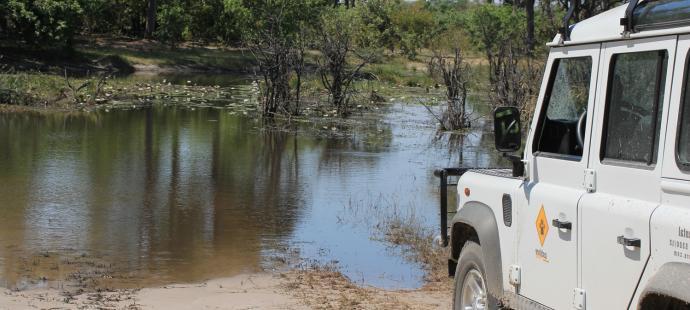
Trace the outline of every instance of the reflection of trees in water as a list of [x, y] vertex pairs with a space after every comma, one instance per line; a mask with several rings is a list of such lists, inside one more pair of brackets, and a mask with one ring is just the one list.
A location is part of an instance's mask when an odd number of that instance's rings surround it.
[[448, 150], [448, 154], [449, 162], [453, 165], [461, 167], [480, 168], [492, 168], [507, 167], [508, 163], [502, 158], [502, 154], [495, 149], [494, 142], [494, 137], [491, 129], [482, 124], [482, 128], [476, 129], [469, 131], [458, 133], [439, 133], [434, 140], [434, 144], [442, 146]]
[[[73, 136], [66, 135], [58, 137], [60, 130], [70, 130], [76, 121], [81, 126], [89, 126], [98, 122], [98, 117], [94, 115], [66, 114], [12, 113], [0, 115], [0, 177], [0, 213], [0, 247], [3, 256], [0, 260], [2, 267], [0, 278], [4, 278], [8, 285], [17, 281], [18, 268], [23, 262], [22, 257], [17, 257], [16, 253], [25, 251], [27, 247], [26, 242], [35, 242], [40, 245], [48, 243], [49, 231], [37, 231], [33, 228], [47, 225], [54, 221], [53, 214], [60, 211], [56, 206], [42, 202], [46, 210], [33, 210], [27, 206], [29, 201], [40, 197], [41, 192], [46, 195], [59, 191], [66, 187], [60, 175], [54, 172], [59, 168], [70, 169], [74, 167], [60, 167], [64, 162], [77, 156], [68, 152], [70, 148], [74, 148]], [[66, 139], [70, 145], [62, 145], [53, 142], [58, 138]], [[45, 162], [53, 159], [56, 163], [52, 166], [48, 166], [49, 171], [45, 171]], [[50, 147], [57, 156], [51, 156], [41, 151]], [[64, 242], [67, 238], [60, 238]]]
[[[308, 204], [310, 180], [300, 168], [309, 166], [336, 167], [343, 165], [373, 166], [379, 158], [366, 153], [378, 153], [390, 146], [393, 137], [390, 127], [375, 124], [339, 129], [336, 137], [317, 138], [292, 131], [259, 129], [262, 125], [251, 119], [232, 115], [222, 110], [154, 107], [143, 111], [117, 111], [66, 115], [41, 115], [19, 114], [0, 117], [0, 180], [6, 186], [0, 187], [0, 204], [3, 215], [0, 219], [0, 246], [19, 245], [16, 251], [3, 251], [2, 277], [12, 282], [18, 271], [18, 259], [49, 251], [82, 252], [104, 257], [117, 268], [132, 272], [138, 284], [145, 285], [141, 278], [154, 273], [157, 281], [194, 281], [205, 277], [227, 275], [258, 267], [264, 247], [283, 243], [292, 235], [304, 206]], [[33, 212], [52, 217], [45, 224], [30, 221]], [[48, 202], [54, 213], [45, 213]], [[360, 152], [366, 156], [353, 156], [352, 152]], [[48, 236], [39, 243], [34, 243], [42, 236]]]
[[372, 153], [380, 153], [392, 143], [392, 130], [390, 126], [384, 126], [375, 123], [349, 128], [338, 128], [337, 135], [330, 136], [318, 140], [322, 150], [319, 160], [320, 166], [330, 168], [346, 166], [371, 167], [378, 161], [378, 156], [353, 156], [353, 153], [359, 153], [363, 154]]
[[[93, 113], [83, 117], [17, 115], [12, 117], [0, 117], [0, 182], [13, 185], [0, 188], [2, 210], [13, 209], [0, 219], [0, 231], [11, 240], [4, 239], [0, 242], [19, 243], [24, 247], [22, 255], [28, 255], [32, 252], [70, 248], [70, 244], [51, 244], [52, 249], [38, 249], [21, 236], [31, 229], [45, 229], [26, 222], [26, 210], [43, 208], [46, 198], [59, 205], [71, 205], [86, 211], [87, 231], [76, 232], [65, 226], [58, 234], [85, 236], [88, 240], [83, 251], [109, 256], [124, 269], [156, 272], [163, 279], [174, 276], [174, 280], [192, 280], [259, 267], [262, 242], [286, 239], [290, 235], [301, 212], [304, 190], [299, 178], [299, 155], [303, 142], [294, 135], [284, 132], [254, 130], [252, 121], [212, 109], [189, 110], [162, 108], [152, 108], [145, 111], [116, 111], [109, 113]], [[43, 178], [46, 172], [40, 170], [40, 162], [49, 162], [60, 152], [73, 154], [66, 159], [79, 164], [80, 172], [71, 171], [74, 167], [57, 167], [52, 173], [60, 176], [78, 175], [85, 179], [78, 184], [54, 184], [60, 193], [77, 192], [77, 195], [51, 196], [44, 193], [34, 193], [31, 180]], [[16, 266], [5, 266], [4, 277], [16, 271]], [[15, 254], [4, 252], [6, 264], [10, 264]], [[70, 214], [58, 214], [57, 222], [69, 223], [58, 217]]]
[[502, 158], [502, 154], [495, 149], [492, 118], [492, 111], [490, 107], [493, 105], [488, 99], [475, 93], [471, 93], [468, 97], [468, 113], [471, 118], [472, 127], [462, 131], [457, 131], [451, 132], [438, 130], [431, 142], [431, 147], [435, 147], [443, 150], [447, 152], [448, 166], [487, 168], [507, 167], [511, 165]]
[[[303, 185], [299, 181], [299, 155], [301, 141], [295, 135], [283, 131], [254, 129], [253, 120], [223, 113], [219, 113], [220, 120], [213, 137], [218, 141], [213, 152], [214, 165], [214, 174], [213, 181], [216, 187], [225, 189], [216, 191], [216, 206], [233, 205], [242, 213], [242, 225], [250, 227], [269, 240], [254, 240], [258, 247], [258, 241], [274, 241], [291, 235], [304, 203], [302, 203]], [[237, 216], [226, 212], [225, 216]]]

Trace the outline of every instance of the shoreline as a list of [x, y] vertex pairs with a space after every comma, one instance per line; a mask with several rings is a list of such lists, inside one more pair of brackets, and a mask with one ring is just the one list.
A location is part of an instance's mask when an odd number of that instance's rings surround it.
[[337, 271], [326, 268], [318, 268], [310, 270], [295, 270], [282, 273], [272, 273], [266, 272], [242, 274], [234, 277], [215, 279], [198, 283], [176, 284], [132, 290], [117, 290], [106, 292], [93, 292], [70, 295], [55, 289], [33, 289], [22, 291], [12, 291], [0, 288], [0, 309], [23, 309], [27, 308], [56, 309], [200, 309], [204, 308], [219, 309], [378, 309], [447, 309], [451, 307], [450, 281], [441, 287], [427, 285], [415, 290], [388, 290], [367, 286], [358, 286]]

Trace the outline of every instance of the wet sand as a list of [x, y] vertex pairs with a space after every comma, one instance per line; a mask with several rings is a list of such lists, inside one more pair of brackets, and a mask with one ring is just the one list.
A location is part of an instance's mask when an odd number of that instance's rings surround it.
[[259, 273], [214, 280], [196, 284], [182, 284], [136, 290], [119, 290], [108, 292], [83, 293], [79, 295], [70, 295], [58, 290], [44, 290], [10, 291], [4, 289], [0, 291], [0, 309], [242, 309], [451, 309], [450, 279], [447, 285], [428, 287], [417, 290], [391, 291], [355, 285], [337, 271], [321, 270], [295, 271], [279, 274]]
[[148, 288], [140, 290], [119, 290], [112, 292], [104, 292], [84, 293], [76, 296], [66, 295], [58, 290], [32, 290], [17, 292], [4, 290], [0, 296], [0, 309], [150, 309], [250, 309], [254, 308], [267, 309], [300, 309], [298, 300], [290, 295], [284, 288], [283, 281], [276, 276], [268, 274], [251, 274], [193, 284], [170, 285], [156, 288]]

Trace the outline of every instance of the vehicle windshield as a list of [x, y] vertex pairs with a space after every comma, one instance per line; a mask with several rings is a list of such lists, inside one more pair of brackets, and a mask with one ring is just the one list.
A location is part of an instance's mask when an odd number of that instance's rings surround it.
[[545, 103], [546, 113], [540, 120], [540, 130], [535, 151], [570, 156], [582, 156], [583, 150], [577, 139], [577, 131], [582, 129], [577, 128], [579, 119], [586, 116], [587, 105], [589, 100], [589, 89], [591, 81], [592, 59], [588, 57], [557, 59], [554, 63], [550, 86]]

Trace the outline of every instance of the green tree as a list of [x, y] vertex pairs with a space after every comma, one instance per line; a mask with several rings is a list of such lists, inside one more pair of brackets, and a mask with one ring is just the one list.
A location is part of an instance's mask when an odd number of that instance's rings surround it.
[[420, 2], [399, 6], [393, 13], [392, 19], [395, 31], [399, 41], [397, 42], [402, 52], [413, 60], [415, 58], [419, 49], [427, 46], [432, 37], [438, 35], [439, 25], [436, 20], [434, 14], [426, 8], [424, 4]]
[[220, 14], [217, 26], [217, 34], [221, 42], [228, 44], [234, 44], [241, 43], [242, 39], [247, 37], [248, 30], [245, 28], [250, 26], [250, 19], [252, 16], [252, 11], [243, 5], [242, 1], [234, 0], [223, 0], [222, 10]]
[[261, 97], [264, 116], [271, 116], [277, 113], [297, 112], [290, 106], [299, 104], [294, 100], [300, 88], [299, 82], [294, 91], [289, 83], [294, 74], [300, 74], [304, 51], [303, 46], [305, 29], [317, 18], [320, 10], [329, 5], [331, 1], [325, 0], [226, 0], [226, 10], [235, 16], [239, 16], [246, 24], [240, 25], [242, 41], [255, 57], [260, 72], [263, 79]]
[[397, 47], [400, 40], [395, 28], [393, 20], [393, 14], [401, 4], [400, 0], [370, 0], [359, 6], [359, 14], [363, 24], [366, 29], [365, 33], [369, 36], [367, 39], [369, 44], [376, 45], [387, 48], [392, 51]]
[[[118, 35], [122, 35], [134, 37], [141, 37], [145, 35], [147, 16], [149, 1], [135, 0], [79, 0], [80, 4], [83, 9], [83, 13], [81, 17], [84, 31], [88, 33]], [[156, 1], [156, 2], [157, 9], [161, 0]]]
[[480, 5], [467, 12], [464, 22], [464, 28], [467, 32], [471, 41], [475, 47], [484, 53], [489, 64], [489, 75], [491, 104], [495, 106], [516, 106], [527, 111], [523, 115], [528, 115], [532, 108], [539, 86], [538, 82], [541, 71], [541, 67], [531, 56], [527, 43], [526, 19], [525, 12], [521, 10], [516, 10], [510, 6]]
[[524, 47], [525, 27], [525, 17], [523, 12], [514, 10], [511, 6], [481, 5], [471, 9], [465, 14], [463, 22], [463, 27], [467, 32], [474, 47], [486, 54], [487, 59], [493, 59], [505, 45], [510, 45], [518, 49]]
[[222, 27], [224, 27], [223, 22], [224, 22], [223, 15], [225, 7], [222, 0], [205, 0], [203, 1], [193, 1], [189, 2], [185, 11], [189, 16], [189, 28], [190, 36], [196, 40], [204, 42], [217, 42], [221, 40], [223, 31]]
[[82, 10], [79, 4], [76, 0], [7, 0], [0, 3], [0, 11], [2, 14], [0, 25], [4, 36], [22, 40], [27, 44], [35, 46], [55, 46], [70, 47], [76, 30], [80, 22], [80, 17]]
[[162, 5], [159, 9], [156, 34], [156, 38], [168, 44], [172, 47], [174, 47], [183, 40], [183, 36], [187, 23], [187, 17], [181, 3], [173, 2]]

